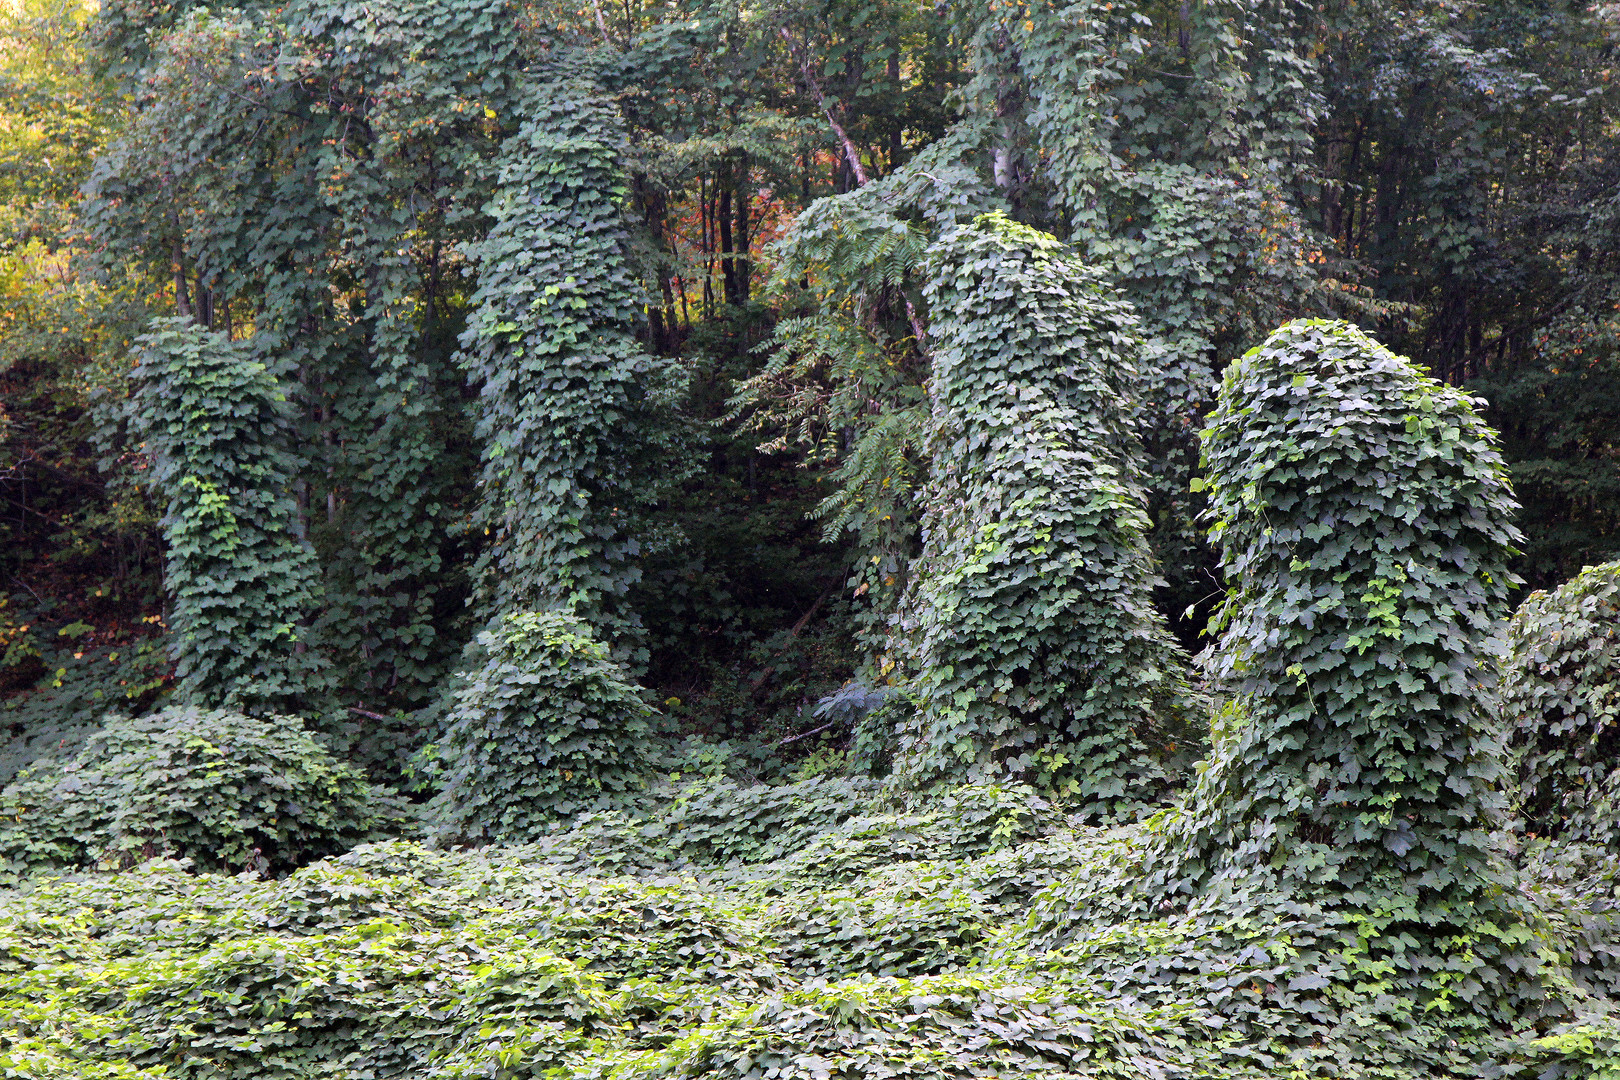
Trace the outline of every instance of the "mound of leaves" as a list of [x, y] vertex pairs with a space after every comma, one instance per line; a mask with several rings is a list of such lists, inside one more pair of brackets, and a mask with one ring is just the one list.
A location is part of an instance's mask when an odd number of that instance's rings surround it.
[[398, 803], [366, 782], [361, 772], [337, 760], [292, 717], [248, 717], [239, 713], [185, 707], [136, 718], [111, 716], [68, 757], [38, 759], [0, 792], [0, 873], [9, 878], [40, 871], [129, 865], [155, 855], [183, 857], [208, 870], [285, 869], [345, 851], [382, 830], [397, 831], [403, 823]]
[[454, 698], [443, 753], [445, 780], [435, 806], [441, 829], [462, 839], [485, 842], [524, 839], [599, 796], [625, 793], [643, 785], [651, 708], [582, 618], [560, 612], [514, 612], [503, 617], [494, 628], [477, 635], [485, 662], [466, 675]]

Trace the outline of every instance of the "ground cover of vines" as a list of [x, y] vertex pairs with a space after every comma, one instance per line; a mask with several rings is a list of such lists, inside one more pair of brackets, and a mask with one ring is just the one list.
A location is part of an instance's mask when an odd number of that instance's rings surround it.
[[1076, 888], [1098, 898], [1130, 890], [1153, 827], [1105, 830], [1079, 825], [1055, 806], [1018, 788], [969, 787], [917, 807], [848, 781], [812, 780], [764, 791], [690, 780], [663, 793], [658, 809], [596, 817], [535, 844], [450, 853], [400, 841], [371, 844], [279, 879], [209, 874], [159, 859], [122, 874], [47, 883], [0, 900], [6, 1069], [18, 1076], [221, 1076], [1244, 1077], [1460, 1075], [1612, 1076], [1619, 1033], [1604, 1003], [1614, 981], [1616, 858], [1604, 848], [1528, 841], [1497, 853], [1523, 869], [1539, 1001], [1520, 1027], [1484, 1028], [1474, 1020], [1467, 977], [1419, 1007], [1392, 994], [1388, 968], [1371, 954], [1369, 926], [1326, 905], [1264, 895], [1240, 909], [1183, 904], [1124, 917], [1107, 905], [1075, 905]]

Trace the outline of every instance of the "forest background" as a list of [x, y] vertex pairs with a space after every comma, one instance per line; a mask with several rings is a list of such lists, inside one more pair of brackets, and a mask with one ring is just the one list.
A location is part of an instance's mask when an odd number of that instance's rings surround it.
[[[135, 341], [154, 316], [178, 314], [248, 345], [286, 392], [284, 482], [297, 507], [291, 529], [312, 556], [289, 616], [309, 661], [297, 707], [392, 782], [440, 728], [441, 691], [489, 609], [533, 589], [519, 565], [556, 552], [507, 550], [489, 530], [491, 373], [501, 360], [467, 345], [498, 147], [521, 120], [513, 58], [569, 47], [599, 49], [621, 113], [622, 170], [605, 177], [627, 222], [634, 310], [621, 319], [669, 409], [633, 420], [636, 402], [587, 402], [575, 448], [613, 424], [640, 439], [599, 493], [633, 518], [600, 568], [594, 619], [678, 728], [734, 744], [764, 774], [849, 745], [848, 704], [882, 683], [884, 640], [916, 551], [928, 452], [918, 238], [949, 216], [998, 208], [1070, 242], [1135, 304], [1145, 342], [1141, 401], [1161, 608], [1189, 650], [1225, 586], [1197, 523], [1196, 433], [1224, 365], [1288, 317], [1348, 317], [1449, 382], [1484, 396], [1525, 509], [1519, 571], [1533, 587], [1556, 584], [1620, 544], [1620, 290], [1616, 290], [1615, 11], [1558, 4], [1174, 4], [1063, 9], [1001, 4], [605, 4], [575, 9], [419, 4], [374, 11], [341, 4], [236, 9], [19, 0], [4, 11], [3, 246], [0, 250], [2, 692], [14, 771], [36, 744], [104, 709], [143, 711], [174, 690], [171, 600], [150, 447], [130, 433]], [[259, 616], [248, 595], [212, 620]]]

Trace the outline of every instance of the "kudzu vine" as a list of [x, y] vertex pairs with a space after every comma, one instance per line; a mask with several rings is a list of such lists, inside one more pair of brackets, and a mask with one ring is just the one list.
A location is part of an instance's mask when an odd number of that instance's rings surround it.
[[1184, 655], [1151, 602], [1156, 573], [1146, 542], [1148, 527], [1139, 480], [1141, 450], [1128, 416], [1137, 341], [1130, 307], [1054, 239], [1000, 215], [987, 215], [942, 237], [928, 252], [933, 421], [923, 546], [897, 626], [899, 648], [918, 706], [915, 719], [901, 728], [895, 771], [910, 784], [993, 777], [1025, 779], [1068, 793], [1083, 813], [1113, 818], [1160, 800], [1196, 747]]
[[245, 347], [182, 319], [160, 319], [136, 344], [138, 362], [128, 417], [130, 435], [151, 462], [144, 480], [164, 507], [162, 522], [166, 544], [165, 585], [172, 603], [170, 623], [181, 701], [189, 705], [291, 709], [307, 707], [323, 682], [318, 654], [306, 650], [307, 623], [319, 599], [319, 575], [309, 543], [297, 535], [291, 486], [298, 462], [289, 449], [293, 422], [285, 391]]
[[[411, 0], [370, 11], [364, 19], [328, 0], [300, 0], [283, 9], [214, 10], [178, 3], [158, 14], [110, 3], [102, 23], [103, 40], [139, 109], [90, 179], [86, 216], [108, 261], [134, 260], [171, 281], [195, 318], [217, 330], [252, 332], [243, 340], [289, 389], [303, 461], [296, 482], [300, 515], [323, 570], [323, 602], [310, 627], [309, 644], [327, 657], [344, 697], [377, 708], [418, 706], [434, 695], [465, 641], [466, 493], [477, 465], [455, 355], [467, 287], [456, 245], [482, 235], [488, 223], [477, 212], [491, 194], [489, 160], [518, 122], [514, 99], [524, 65], [516, 11], [504, 1]], [[151, 30], [132, 41], [134, 24]]]
[[514, 612], [477, 637], [485, 658], [482, 666], [465, 674], [450, 711], [443, 755], [448, 767], [438, 803], [442, 830], [450, 837], [481, 842], [528, 840], [544, 832], [552, 822], [581, 811], [604, 797], [635, 791], [645, 784], [652, 709], [583, 619], [561, 612]]
[[1384, 873], [1424, 876], [1436, 888], [1467, 883], [1483, 862], [1487, 832], [1502, 820], [1494, 670], [1514, 578], [1507, 565], [1517, 539], [1512, 498], [1495, 438], [1466, 395], [1429, 377], [1349, 324], [1303, 320], [1286, 325], [1228, 369], [1203, 442], [1214, 537], [1232, 586], [1216, 623], [1222, 634], [1209, 671], [1236, 694], [1217, 724], [1214, 758], [1195, 803], [1208, 873], [1281, 863], [1307, 878], [1353, 889]]
[[1509, 656], [1505, 667], [1502, 705], [1519, 779], [1518, 815], [1525, 829], [1537, 834], [1613, 845], [1619, 842], [1620, 778], [1620, 560], [1589, 568], [1554, 591], [1533, 593], [1515, 613], [1509, 628]]
[[[1323, 906], [1319, 973], [1299, 977], [1329, 996], [1322, 1009], [1357, 1008], [1397, 1027], [1420, 1019], [1412, 1003], [1432, 1003], [1458, 1039], [1548, 1008], [1538, 928], [1492, 838], [1507, 821], [1496, 678], [1517, 542], [1513, 499], [1494, 432], [1480, 419], [1472, 398], [1436, 380], [1347, 323], [1303, 319], [1284, 326], [1229, 368], [1202, 439], [1212, 532], [1231, 585], [1213, 628], [1222, 635], [1206, 669], [1230, 698], [1215, 718], [1211, 759], [1185, 804], [1159, 821], [1143, 881], [1155, 903], [1221, 911], [1284, 910], [1304, 902]], [[1387, 987], [1385, 1004], [1357, 999], [1351, 988], [1372, 979]]]
[[639, 641], [640, 621], [629, 599], [649, 539], [646, 520], [660, 490], [683, 474], [667, 451], [680, 433], [667, 419], [667, 407], [679, 390], [673, 369], [648, 357], [634, 336], [642, 293], [627, 257], [621, 172], [622, 121], [611, 99], [584, 73], [560, 70], [535, 83], [523, 107], [526, 120], [500, 151], [498, 188], [486, 211], [494, 223], [485, 239], [465, 246], [480, 271], [460, 357], [481, 389], [477, 434], [483, 447], [481, 519], [491, 541], [480, 570], [482, 600], [491, 613], [532, 608], [578, 613], [634, 659], [645, 659]]
[[1187, 483], [1196, 468], [1198, 417], [1208, 410], [1218, 367], [1290, 316], [1341, 311], [1357, 294], [1320, 286], [1320, 246], [1294, 195], [1312, 162], [1312, 128], [1323, 106], [1314, 50], [1303, 50], [1299, 11], [1240, 0], [1219, 0], [1179, 8], [1083, 1], [1048, 4], [963, 6], [961, 31], [975, 62], [962, 96], [979, 124], [997, 182], [1020, 218], [1062, 236], [1136, 307], [1144, 342], [1141, 384], [1133, 407], [1141, 412], [1154, 547], [1182, 606], [1205, 597], [1209, 564], [1195, 520], [1200, 505]]

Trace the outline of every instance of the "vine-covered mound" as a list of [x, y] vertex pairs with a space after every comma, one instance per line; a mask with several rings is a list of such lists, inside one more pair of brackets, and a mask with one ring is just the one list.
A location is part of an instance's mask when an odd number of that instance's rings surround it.
[[[1208, 669], [1232, 696], [1214, 722], [1211, 758], [1182, 808], [1172, 812], [1142, 881], [1142, 903], [1215, 912], [1320, 912], [1295, 949], [1307, 958], [1323, 1039], [1343, 1025], [1382, 1033], [1362, 1060], [1377, 1060], [1397, 1033], [1428, 1028], [1442, 1012], [1458, 1044], [1575, 1009], [1521, 892], [1520, 872], [1497, 852], [1493, 836], [1507, 821], [1495, 679], [1511, 581], [1515, 504], [1493, 433], [1468, 399], [1348, 324], [1314, 320], [1287, 324], [1228, 369], [1202, 442], [1213, 530], [1229, 585]], [[1344, 987], [1382, 986], [1379, 996]]]
[[1355, 890], [1382, 878], [1411, 879], [1440, 892], [1476, 874], [1485, 833], [1502, 821], [1501, 772], [1494, 678], [1512, 578], [1515, 504], [1493, 433], [1464, 394], [1444, 385], [1349, 324], [1312, 320], [1285, 325], [1228, 369], [1202, 442], [1214, 539], [1231, 585], [1215, 626], [1222, 630], [1209, 670], [1235, 692], [1230, 707], [1217, 722], [1211, 766], [1191, 800], [1198, 847], [1186, 870], [1192, 877], [1251, 874], [1256, 866], [1282, 867], [1291, 887]]
[[301, 719], [283, 716], [251, 717], [231, 711], [176, 707], [138, 718], [111, 716], [68, 757], [39, 759], [0, 792], [0, 882], [41, 870], [127, 865], [155, 855], [183, 857], [204, 868], [220, 870], [284, 870], [345, 851], [387, 827], [391, 833], [401, 824], [401, 809], [391, 797], [368, 783], [360, 770], [337, 759], [308, 733]]
[[[1115, 922], [1104, 904], [1070, 908], [1075, 889], [1106, 897], [1141, 872], [1138, 831], [1089, 829], [1019, 789], [959, 788], [922, 807], [884, 800], [869, 782], [817, 779], [774, 788], [702, 782], [589, 818], [539, 844], [445, 853], [401, 841], [372, 845], [273, 881], [189, 873], [172, 862], [0, 895], [0, 1073], [38, 1077], [628, 1077], [827, 1078], [906, 1077], [1347, 1077], [1601, 1075], [1617, 1043], [1601, 1012], [1581, 1026], [1543, 1032], [1532, 1022], [1471, 1037], [1441, 1000], [1401, 1029], [1377, 1023], [1384, 986], [1326, 943], [1345, 937], [1333, 913], [1305, 902], [1273, 913], [1193, 906]], [[1598, 848], [1544, 845], [1519, 854], [1543, 950], [1598, 1009], [1612, 988], [1616, 860]]]
[[1503, 710], [1511, 726], [1510, 743], [1517, 754], [1521, 787], [1520, 817], [1529, 832], [1614, 844], [1620, 840], [1620, 651], [1620, 560], [1589, 568], [1554, 591], [1533, 593], [1518, 609], [1509, 627], [1509, 654], [1503, 685]]
[[1137, 376], [1133, 313], [1103, 279], [1054, 238], [994, 213], [949, 231], [928, 250], [933, 409], [932, 464], [924, 503], [923, 546], [894, 633], [918, 704], [914, 719], [902, 724], [894, 756], [895, 774], [911, 785], [1012, 778], [1070, 794], [1094, 817], [1119, 820], [1160, 802], [1197, 753], [1199, 711], [1186, 679], [1187, 659], [1151, 602], [1158, 575], [1147, 543], [1142, 447], [1130, 419]]
[[583, 619], [559, 612], [513, 612], [477, 637], [485, 658], [480, 668], [466, 673], [454, 696], [443, 753], [446, 770], [443, 787], [434, 804], [443, 831], [459, 840], [485, 842], [527, 839], [594, 800], [643, 787], [652, 711], [642, 690], [631, 684]]

